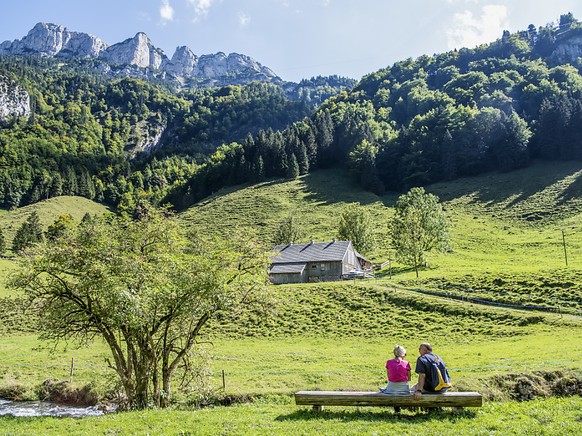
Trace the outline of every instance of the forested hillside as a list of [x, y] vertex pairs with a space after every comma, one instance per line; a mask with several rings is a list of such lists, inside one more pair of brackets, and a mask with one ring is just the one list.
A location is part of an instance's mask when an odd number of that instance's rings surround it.
[[498, 41], [477, 47], [405, 60], [364, 77], [352, 90], [353, 81], [335, 76], [279, 85], [263, 83], [181, 91], [160, 80], [112, 79], [97, 72], [91, 61], [65, 60], [7, 56], [0, 57], [1, 89], [24, 89], [30, 97], [30, 114], [6, 117], [0, 132], [0, 205], [11, 209], [57, 195], [79, 195], [118, 207], [119, 212], [131, 213], [139, 201], [171, 202], [178, 208], [186, 207], [225, 186], [274, 178], [294, 178], [318, 168], [347, 164], [355, 180], [366, 189], [378, 193], [403, 190], [407, 188], [495, 170], [508, 171], [527, 166], [531, 159], [582, 159], [582, 79], [578, 54], [582, 52], [582, 26], [571, 14], [561, 15], [559, 26], [534, 27], [512, 34], [506, 31]]
[[176, 204], [186, 206], [226, 184], [260, 180], [265, 177], [294, 177], [315, 168], [347, 162], [354, 177], [363, 187], [377, 193], [405, 190], [410, 187], [477, 174], [493, 170], [508, 171], [527, 166], [531, 159], [582, 159], [582, 80], [578, 55], [582, 46], [582, 25], [570, 14], [561, 16], [559, 26], [534, 27], [512, 34], [506, 31], [498, 41], [471, 49], [464, 48], [446, 53], [405, 60], [363, 78], [351, 92], [344, 92], [327, 100], [314, 115], [281, 132], [265, 132], [222, 150], [197, 172], [189, 183], [170, 197]]
[[[115, 206], [120, 205], [122, 210], [131, 209], [135, 200], [144, 199], [157, 203], [171, 184], [185, 182], [209, 154], [222, 144], [241, 139], [262, 129], [280, 130], [309, 114], [314, 104], [335, 93], [334, 87], [354, 86], [349, 80], [336, 77], [302, 82], [291, 87], [286, 93], [296, 92], [294, 98], [289, 98], [281, 86], [264, 83], [185, 91], [180, 92], [162, 81], [146, 81], [134, 78], [112, 79], [95, 71], [90, 61], [48, 59], [28, 57], [0, 56], [1, 101], [8, 101], [6, 111], [21, 104], [20, 113], [0, 119], [0, 165], [3, 169], [0, 178], [0, 207], [11, 208], [33, 203], [42, 199], [62, 195], [79, 195]], [[17, 89], [22, 101], [16, 101], [9, 91]], [[22, 98], [23, 90], [27, 99]]]

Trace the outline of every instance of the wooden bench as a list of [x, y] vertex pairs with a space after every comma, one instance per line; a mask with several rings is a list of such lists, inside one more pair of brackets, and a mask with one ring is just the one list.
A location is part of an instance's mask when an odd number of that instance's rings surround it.
[[357, 392], [335, 391], [300, 391], [295, 393], [295, 401], [297, 405], [312, 405], [314, 411], [322, 411], [325, 406], [378, 406], [401, 407], [452, 407], [456, 409], [460, 409], [464, 407], [483, 407], [482, 395], [476, 392], [448, 392], [441, 394], [423, 394], [420, 400], [415, 400], [413, 394], [399, 394], [391, 395], [378, 392]]

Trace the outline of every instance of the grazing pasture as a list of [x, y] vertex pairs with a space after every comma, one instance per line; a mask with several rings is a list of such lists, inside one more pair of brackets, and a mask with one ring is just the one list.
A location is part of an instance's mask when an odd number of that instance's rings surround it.
[[[276, 286], [270, 289], [275, 304], [269, 318], [247, 311], [235, 320], [227, 313], [211, 322], [200, 344], [206, 366], [200, 367], [200, 374], [207, 374], [194, 391], [181, 392], [171, 410], [148, 410], [80, 420], [43, 418], [35, 419], [0, 417], [0, 434], [285, 434], [419, 434], [582, 434], [581, 396], [560, 397], [582, 386], [582, 352], [576, 345], [582, 336], [582, 219], [582, 164], [570, 162], [540, 164], [508, 174], [494, 174], [431, 186], [427, 190], [440, 196], [451, 223], [452, 252], [432, 255], [417, 281], [411, 268], [395, 263], [379, 272], [373, 280]], [[304, 240], [331, 240], [335, 235], [337, 219], [346, 203], [361, 202], [373, 216], [376, 247], [365, 256], [378, 263], [392, 257], [388, 242], [389, 222], [397, 195], [378, 196], [358, 190], [339, 170], [325, 170], [289, 182], [275, 181], [224, 190], [179, 215], [184, 224], [205, 231], [216, 230], [226, 233], [235, 226], [253, 229], [267, 246], [280, 220], [292, 212], [303, 227]], [[293, 404], [292, 393], [301, 390], [376, 390], [386, 382], [384, 364], [396, 343], [408, 348], [407, 360], [414, 362], [421, 341], [431, 342], [447, 363], [456, 389], [482, 392], [486, 401], [483, 408], [454, 415], [447, 411], [432, 412], [406, 411], [397, 416], [392, 409], [338, 408], [319, 414]], [[35, 398], [38, 386], [48, 378], [69, 379], [71, 357], [75, 359], [74, 384], [90, 384], [103, 398], [113, 394], [115, 377], [104, 361], [107, 349], [98, 341], [81, 348], [61, 343], [54, 349], [36, 339], [35, 329], [43, 323], [26, 312], [23, 298], [0, 286], [0, 394], [16, 387], [23, 398]], [[519, 310], [462, 301], [467, 295], [487, 302], [541, 307], [548, 310]], [[14, 267], [11, 259], [0, 259], [0, 272], [4, 276]], [[15, 222], [12, 211], [0, 213], [0, 223]], [[46, 202], [36, 205], [41, 215]], [[565, 265], [564, 242], [568, 261]]]

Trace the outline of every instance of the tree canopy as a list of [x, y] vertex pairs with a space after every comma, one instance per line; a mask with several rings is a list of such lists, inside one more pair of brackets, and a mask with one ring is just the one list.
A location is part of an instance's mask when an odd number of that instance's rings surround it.
[[395, 216], [393, 220], [391, 233], [392, 244], [396, 251], [397, 259], [406, 264], [414, 267], [417, 278], [419, 274], [418, 267], [426, 262], [426, 254], [433, 249], [446, 250], [449, 244], [448, 221], [436, 195], [425, 192], [424, 188], [415, 187], [407, 193], [399, 197], [395, 207]]
[[173, 376], [187, 364], [208, 321], [222, 311], [232, 317], [248, 306], [266, 307], [268, 300], [264, 293], [266, 283], [267, 257], [264, 250], [247, 237], [231, 235], [229, 239], [203, 237], [195, 234], [185, 235], [172, 217], [161, 211], [149, 210], [137, 220], [130, 221], [119, 218], [96, 218], [73, 228], [63, 228], [59, 237], [30, 248], [26, 255], [19, 258], [20, 270], [11, 280], [11, 285], [26, 292], [34, 308], [41, 316], [43, 325], [41, 337], [50, 340], [76, 340], [84, 344], [97, 338], [104, 340], [110, 351], [109, 365], [118, 376], [130, 407], [143, 408], [153, 405], [166, 406], [171, 402]]
[[361, 253], [366, 253], [373, 249], [375, 241], [373, 237], [371, 217], [369, 211], [358, 203], [351, 203], [345, 207], [340, 216], [337, 231], [338, 239], [343, 240], [351, 241], [355, 249]]

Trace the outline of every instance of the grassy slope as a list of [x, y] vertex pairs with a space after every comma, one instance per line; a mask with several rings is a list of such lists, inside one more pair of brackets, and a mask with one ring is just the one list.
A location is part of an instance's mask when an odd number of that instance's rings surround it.
[[[580, 319], [556, 315], [544, 315], [451, 302], [390, 289], [390, 279], [382, 278], [373, 282], [278, 286], [272, 291], [279, 303], [277, 318], [266, 320], [250, 313], [235, 323], [223, 322], [212, 340], [215, 357], [213, 386], [221, 386], [220, 370], [226, 370], [227, 393], [288, 393], [301, 389], [374, 389], [383, 382], [383, 364], [395, 342], [409, 348], [409, 359], [413, 362], [418, 341], [432, 341], [451, 367], [456, 386], [483, 389], [492, 375], [539, 370], [582, 369], [582, 352], [567, 345], [577, 342], [581, 332]], [[542, 164], [511, 174], [495, 174], [429, 187], [442, 198], [454, 224], [452, 231], [454, 253], [432, 257], [432, 267], [420, 273], [425, 285], [442, 288], [451, 283], [483, 283], [503, 276], [505, 280], [550, 276], [579, 282], [582, 230], [571, 227], [580, 221], [581, 163]], [[55, 434], [100, 428], [104, 432], [192, 432], [214, 434], [218, 429], [225, 433], [320, 433], [365, 434], [393, 432], [412, 435], [428, 425], [439, 434], [488, 434], [495, 431], [518, 434], [533, 428], [548, 434], [575, 434], [581, 430], [579, 419], [580, 398], [543, 400], [530, 403], [493, 403], [471, 416], [417, 417], [404, 423], [387, 412], [363, 409], [334, 409], [318, 418], [289, 404], [289, 399], [276, 397], [253, 405], [201, 410], [182, 417], [181, 412], [126, 414], [95, 420], [15, 420], [0, 417], [0, 423], [13, 434], [51, 430]], [[333, 239], [338, 215], [344, 203], [358, 201], [368, 206], [377, 221], [376, 234], [379, 241], [387, 241], [388, 221], [396, 196], [379, 197], [358, 190], [336, 170], [327, 170], [290, 182], [272, 182], [240, 189], [225, 190], [180, 215], [186, 224], [217, 227], [226, 232], [233, 226], [253, 227], [266, 242], [282, 217], [293, 211], [306, 228], [305, 240]], [[4, 380], [38, 384], [47, 377], [67, 378], [69, 357], [75, 356], [78, 382], [104, 378], [109, 372], [103, 365], [103, 346], [47, 354], [32, 336], [11, 334], [0, 337], [0, 372]], [[570, 268], [564, 268], [560, 229], [567, 231]], [[397, 267], [394, 281], [406, 282], [414, 278], [412, 272]], [[375, 260], [384, 260], [389, 253], [384, 245], [369, 255]], [[520, 188], [526, 180], [530, 188], [524, 192]], [[569, 298], [564, 290], [559, 298]]]
[[[33, 211], [37, 211], [41, 223], [45, 231], [60, 215], [69, 214], [79, 223], [86, 212], [92, 215], [100, 215], [111, 211], [105, 206], [82, 197], [64, 196], [60, 197], [52, 198], [38, 203], [10, 211], [0, 209], [0, 227], [5, 237], [8, 253], [17, 230], [28, 218]], [[3, 278], [5, 278], [12, 265], [11, 261], [4, 258], [0, 258], [0, 297], [8, 295], [3, 282]]]
[[[422, 275], [481, 273], [489, 271], [529, 272], [565, 267], [561, 231], [566, 230], [570, 267], [582, 269], [582, 228], [574, 228], [582, 219], [582, 164], [578, 162], [537, 163], [527, 169], [505, 174], [492, 174], [433, 185], [426, 189], [440, 197], [452, 223], [451, 235], [454, 253], [445, 255], [434, 254], [430, 257], [434, 267]], [[345, 204], [358, 201], [369, 208], [374, 220], [377, 249], [367, 255], [377, 261], [385, 260], [389, 251], [389, 222], [397, 195], [378, 196], [355, 187], [341, 170], [335, 169], [316, 172], [308, 176], [292, 181], [269, 182], [244, 188], [223, 190], [180, 215], [187, 225], [217, 228], [224, 232], [235, 226], [255, 229], [267, 243], [272, 237], [279, 221], [292, 212], [305, 229], [303, 240], [330, 240], [336, 236], [337, 218]]]
[[[416, 282], [413, 271], [395, 263], [395, 279], [410, 285], [452, 290], [459, 294], [513, 304], [535, 304], [558, 308], [570, 302], [575, 314], [582, 310], [582, 228], [577, 225], [582, 219], [582, 164], [578, 162], [536, 163], [527, 169], [505, 174], [494, 173], [431, 186], [427, 189], [440, 197], [452, 224], [450, 233], [454, 252], [445, 254], [433, 253], [429, 255], [430, 267], [421, 272], [421, 283]], [[244, 188], [223, 190], [180, 215], [186, 224], [218, 229], [225, 232], [234, 226], [256, 229], [260, 237], [268, 244], [280, 220], [289, 213], [294, 213], [304, 229], [304, 240], [330, 240], [336, 236], [337, 218], [346, 203], [359, 202], [369, 208], [375, 223], [376, 249], [366, 255], [374, 261], [384, 261], [391, 255], [389, 247], [389, 222], [397, 195], [379, 197], [356, 188], [340, 169], [320, 171], [290, 182], [269, 182]], [[567, 243], [568, 269], [565, 264], [562, 229]], [[501, 277], [501, 286], [492, 286], [492, 282], [498, 283]]]
[[65, 214], [69, 214], [73, 217], [75, 221], [79, 222], [86, 213], [93, 215], [100, 215], [109, 211], [107, 207], [83, 197], [62, 196], [53, 198], [10, 211], [0, 210], [0, 228], [2, 228], [8, 247], [11, 247], [11, 242], [18, 229], [34, 210], [36, 211], [45, 230], [51, 224], [61, 215]]

